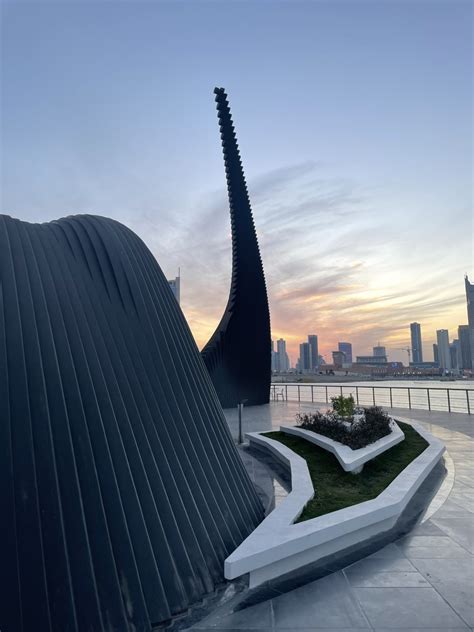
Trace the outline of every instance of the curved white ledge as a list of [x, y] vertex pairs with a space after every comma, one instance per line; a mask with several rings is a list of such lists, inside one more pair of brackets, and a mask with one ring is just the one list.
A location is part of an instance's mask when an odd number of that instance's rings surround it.
[[373, 499], [299, 523], [293, 524], [313, 495], [314, 490], [308, 486], [309, 473], [304, 459], [279, 442], [266, 437], [260, 433], [250, 433], [246, 435], [251, 445], [267, 449], [292, 470], [292, 492], [280, 504], [225, 561], [224, 575], [229, 580], [248, 573], [250, 588], [368, 539], [392, 528], [412, 497], [441, 457], [445, 449], [443, 443], [416, 424], [412, 424], [417, 431], [430, 445], [403, 470], [381, 494]]
[[288, 495], [264, 520], [250, 535], [256, 534], [259, 528], [265, 523], [265, 528], [271, 529], [274, 524], [278, 529], [281, 524], [292, 524], [300, 515], [306, 505], [314, 496], [314, 488], [307, 464], [305, 459], [280, 442], [272, 439], [259, 432], [245, 433], [251, 447], [260, 447], [270, 452], [286, 467], [290, 470], [292, 489]]
[[346, 472], [359, 473], [363, 468], [364, 464], [404, 440], [405, 435], [393, 419], [390, 423], [392, 430], [390, 434], [374, 442], [363, 448], [354, 450], [347, 446], [339, 442], [333, 440], [321, 434], [305, 429], [299, 427], [281, 426], [280, 431], [286, 434], [296, 436], [304, 439], [334, 454], [341, 466]]

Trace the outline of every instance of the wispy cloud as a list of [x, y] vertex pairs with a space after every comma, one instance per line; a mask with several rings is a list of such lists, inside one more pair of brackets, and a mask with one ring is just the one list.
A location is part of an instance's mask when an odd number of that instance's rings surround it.
[[[324, 165], [306, 162], [270, 172], [249, 181], [249, 189], [266, 275], [270, 303], [273, 336], [286, 338], [291, 356], [296, 359], [299, 343], [309, 333], [318, 333], [322, 351], [328, 358], [340, 339], [352, 341], [356, 353], [367, 353], [379, 340], [389, 346], [393, 358], [405, 359], [403, 352], [397, 350], [408, 342], [410, 321], [417, 320], [422, 323], [425, 343], [428, 348], [434, 338], [436, 328], [449, 326], [452, 330], [465, 320], [461, 278], [458, 273], [458, 262], [447, 258], [439, 268], [432, 265], [434, 244], [417, 238], [415, 249], [410, 227], [399, 223], [392, 213], [383, 212], [371, 191], [366, 191], [350, 180], [326, 177]], [[182, 306], [199, 345], [204, 345], [220, 319], [227, 300], [231, 274], [231, 241], [228, 205], [225, 192], [221, 190], [205, 195], [190, 212], [141, 215], [132, 219], [133, 228], [142, 235], [167, 273], [172, 277], [180, 266], [182, 274]]]

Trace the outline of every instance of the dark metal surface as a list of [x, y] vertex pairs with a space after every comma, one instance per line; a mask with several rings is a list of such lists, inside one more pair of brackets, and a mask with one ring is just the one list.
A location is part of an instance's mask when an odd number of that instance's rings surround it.
[[92, 216], [75, 216], [45, 224], [30, 224], [0, 215], [0, 510], [1, 532], [0, 569], [0, 628], [2, 632], [57, 631], [144, 631], [184, 610], [223, 580], [223, 561], [261, 519], [264, 512], [234, 446], [214, 390], [183, 315], [150, 251], [133, 232], [113, 220]]
[[225, 166], [230, 210], [232, 234], [232, 277], [229, 299], [223, 316], [215, 332], [203, 350], [202, 355], [210, 374], [223, 408], [232, 407], [245, 400], [246, 405], [266, 404], [269, 400], [271, 373], [271, 342], [269, 309], [263, 268], [246, 184], [226, 93], [223, 88], [215, 88], [215, 92]]

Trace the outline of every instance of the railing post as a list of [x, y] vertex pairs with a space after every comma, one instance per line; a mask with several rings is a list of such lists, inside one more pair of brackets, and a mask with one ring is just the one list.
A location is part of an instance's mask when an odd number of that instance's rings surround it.
[[450, 390], [448, 387], [447, 392], [448, 409], [448, 412], [451, 412], [451, 408], [450, 395]]
[[342, 398], [343, 395], [343, 387], [341, 384], [340, 389], [340, 394]]
[[288, 386], [289, 385], [285, 384], [285, 389], [286, 401], [288, 401]]
[[377, 405], [375, 403], [375, 387], [372, 387], [373, 402], [373, 406]]
[[359, 397], [358, 386], [356, 386], [356, 400], [358, 406], [359, 404]]
[[431, 411], [431, 405], [430, 394], [430, 390], [431, 389], [427, 388], [427, 396], [428, 406], [428, 410]]
[[409, 386], [407, 390], [408, 392], [408, 397], [409, 409], [411, 409], [411, 394]]
[[393, 408], [393, 404], [392, 391], [392, 387], [389, 387], [390, 401], [390, 407]]
[[300, 402], [300, 387], [299, 383], [297, 387], [298, 393], [298, 402]]
[[314, 394], [313, 385], [311, 385], [311, 400], [313, 404], [314, 401]]
[[467, 408], [468, 414], [471, 414], [470, 408], [469, 393], [469, 392], [466, 388], [466, 396]]
[[329, 387], [325, 386], [326, 398], [326, 402], [327, 404], [329, 400], [328, 399], [328, 388]]
[[243, 443], [242, 422], [242, 411], [243, 405], [244, 404], [240, 403], [237, 405], [238, 411], [238, 443], [241, 444]]

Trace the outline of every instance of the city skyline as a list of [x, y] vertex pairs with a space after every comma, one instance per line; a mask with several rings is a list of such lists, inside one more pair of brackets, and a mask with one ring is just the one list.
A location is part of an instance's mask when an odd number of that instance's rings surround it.
[[284, 338], [293, 363], [308, 332], [318, 332], [320, 353], [329, 359], [339, 340], [350, 340], [356, 353], [367, 354], [380, 339], [392, 359], [406, 362], [406, 353], [397, 349], [410, 343], [409, 322], [422, 323], [424, 357], [430, 360], [438, 328], [448, 329], [452, 336], [467, 319], [462, 277], [471, 271], [471, 114], [470, 7], [468, 3], [317, 3], [260, 5], [200, 3], [194, 5], [107, 3], [10, 3], [2, 7], [2, 96], [3, 154], [1, 211], [36, 223], [75, 213], [105, 214], [126, 224], [145, 240], [170, 279], [182, 268], [181, 306], [200, 349], [218, 325], [229, 291], [231, 245], [225, 184], [208, 91], [217, 83], [229, 87], [266, 275], [274, 339]]
[[[391, 348], [381, 344], [379, 340], [372, 348], [372, 356], [388, 356], [386, 349], [392, 354], [398, 351], [409, 352], [404, 363], [407, 367], [409, 362], [416, 364], [423, 363], [423, 353], [426, 347], [430, 349], [430, 359], [424, 362], [438, 362], [439, 334], [443, 331], [446, 335], [447, 348], [456, 346], [456, 364], [451, 362], [452, 366], [442, 368], [458, 368], [471, 369], [471, 346], [470, 342], [472, 327], [467, 324], [460, 324], [452, 335], [445, 328], [436, 330], [435, 335], [436, 343], [430, 344], [424, 343], [420, 323], [414, 322], [409, 324], [410, 337], [409, 346], [402, 348]], [[472, 288], [473, 286], [466, 275], [465, 280], [466, 293], [465, 298], [467, 311], [471, 310], [471, 322], [472, 320]], [[350, 362], [352, 362], [353, 345], [349, 342], [337, 341], [338, 351], [350, 356]], [[306, 341], [301, 341], [299, 345], [299, 352], [294, 362], [288, 355], [292, 369], [301, 361], [301, 350]], [[312, 338], [316, 340], [316, 350], [318, 346], [318, 336], [310, 333], [307, 337], [309, 344]], [[331, 358], [326, 358], [317, 351], [318, 357], [322, 357], [327, 364], [331, 364]], [[365, 355], [369, 357], [370, 353], [358, 353], [359, 356]], [[285, 345], [286, 353], [286, 340], [281, 340]], [[388, 361], [393, 361], [394, 357], [390, 357]], [[332, 355], [337, 352], [333, 350]]]

